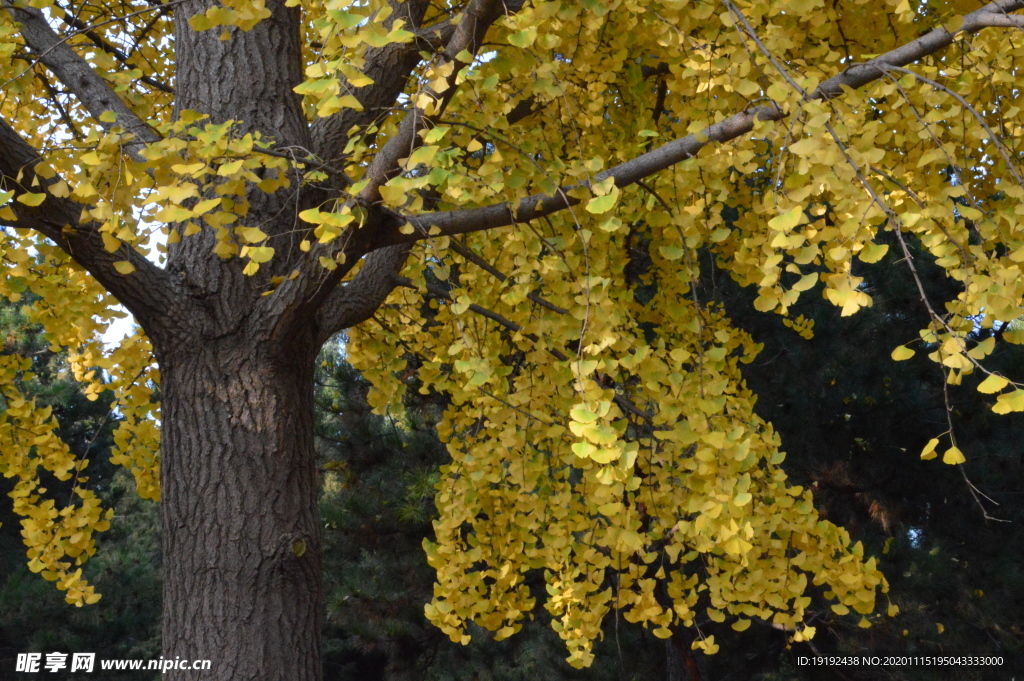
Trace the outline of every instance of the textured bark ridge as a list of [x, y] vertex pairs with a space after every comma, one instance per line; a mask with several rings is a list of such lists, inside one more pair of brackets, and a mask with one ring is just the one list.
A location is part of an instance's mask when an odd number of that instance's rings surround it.
[[[185, 322], [176, 328], [155, 324], [150, 332], [162, 373], [162, 496], [164, 567], [163, 658], [212, 661], [210, 672], [169, 671], [165, 679], [312, 681], [322, 678], [320, 639], [322, 612], [322, 556], [313, 437], [313, 366], [323, 335], [294, 319], [284, 334], [273, 335], [282, 311], [259, 308], [262, 279], [243, 276], [236, 263], [213, 256], [211, 238], [185, 239], [170, 248], [168, 264], [181, 293], [178, 313]], [[176, 111], [191, 110], [208, 114], [214, 123], [234, 119], [248, 131], [258, 131], [279, 144], [309, 147], [310, 132], [293, 88], [302, 78], [298, 9], [268, 1], [272, 15], [247, 32], [233, 29], [229, 40], [221, 40], [217, 31], [195, 32], [187, 21], [211, 3], [195, 0], [176, 9], [177, 91]], [[248, 221], [275, 235], [296, 228], [295, 210], [283, 210], [288, 194], [267, 195], [253, 190]]]
[[279, 680], [310, 681], [321, 678], [319, 642], [322, 616], [322, 559], [313, 440], [312, 380], [316, 349], [312, 342], [292, 343], [288, 353], [275, 355], [265, 340], [236, 334], [216, 341], [183, 346], [165, 354], [162, 365], [164, 433], [162, 467], [163, 482], [164, 600], [163, 631], [164, 659], [211, 659], [211, 672], [170, 671], [166, 679]]

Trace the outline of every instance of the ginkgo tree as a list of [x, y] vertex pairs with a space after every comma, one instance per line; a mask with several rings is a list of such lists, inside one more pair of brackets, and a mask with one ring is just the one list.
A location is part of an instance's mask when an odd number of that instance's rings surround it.
[[[976, 326], [999, 326], [998, 342], [1024, 342], [1009, 322], [1023, 315], [1019, 85], [1024, 3], [780, 0], [285, 0], [3, 0], [0, 15], [0, 151], [3, 294], [13, 301], [32, 290], [26, 314], [71, 356], [77, 378], [113, 391], [120, 416], [114, 461], [134, 471], [140, 495], [162, 501], [165, 658], [212, 659], [211, 679], [320, 679], [321, 551], [313, 441], [312, 369], [321, 344], [347, 328], [349, 358], [373, 383], [375, 409], [399, 405], [410, 378], [449, 404], [441, 429], [452, 456], [438, 489], [435, 539], [424, 547], [438, 580], [425, 616], [459, 642], [471, 621], [509, 637], [541, 599], [578, 667], [592, 662], [591, 646], [611, 609], [667, 638], [706, 615], [739, 631], [763, 619], [803, 640], [815, 634], [804, 618], [813, 596], [869, 626], [888, 587], [873, 558], [843, 530], [817, 517], [810, 492], [787, 483], [779, 437], [757, 414], [740, 369], [759, 349], [696, 284], [707, 256], [741, 284], [757, 287], [756, 310], [783, 315], [796, 334], [813, 337], [812, 324], [789, 311], [802, 295], [823, 295], [846, 316], [872, 304], [857, 270], [884, 257], [883, 231], [896, 236], [903, 266], [915, 271], [914, 248], [926, 250], [961, 288], [955, 300], [936, 300], [917, 279], [931, 322], [916, 339], [896, 339], [892, 360], [928, 351], [952, 384], [984, 368], [997, 337], [976, 346], [968, 338]], [[82, 480], [88, 470], [54, 434], [54, 419], [15, 389], [26, 358], [3, 356], [0, 471], [12, 478], [30, 565], [80, 606], [99, 599], [80, 571], [111, 514], [84, 488], [72, 504], [47, 497], [45, 476]], [[981, 385], [999, 413], [1024, 410], [1022, 378], [990, 374]], [[110, 350], [100, 340], [120, 302], [142, 328]], [[921, 454], [962, 465], [953, 421]], [[696, 629], [693, 646], [714, 653], [714, 638]], [[546, 593], [527, 586], [532, 572], [543, 574]]]

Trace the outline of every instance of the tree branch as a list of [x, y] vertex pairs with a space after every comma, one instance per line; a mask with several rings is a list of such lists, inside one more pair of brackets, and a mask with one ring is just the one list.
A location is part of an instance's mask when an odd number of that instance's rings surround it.
[[[394, 285], [392, 278], [395, 273], [382, 267], [363, 268], [367, 273], [341, 290], [346, 291], [351, 287], [351, 293], [337, 293], [340, 281], [364, 255], [377, 248], [365, 249], [366, 236], [376, 234], [382, 222], [388, 224], [394, 221], [394, 216], [376, 204], [380, 201], [379, 187], [399, 170], [398, 160], [417, 146], [420, 140], [416, 132], [424, 113], [415, 107], [401, 123], [397, 132], [376, 155], [365, 175], [370, 181], [357, 199], [358, 203], [371, 208], [366, 224], [329, 244], [316, 244], [308, 254], [302, 275], [282, 283], [265, 304], [269, 307], [289, 309], [289, 313], [279, 317], [279, 332], [285, 333], [290, 324], [315, 314], [319, 323], [326, 329], [339, 330], [344, 327], [344, 319], [365, 319], [373, 312], [372, 308], [364, 313], [364, 301], [376, 300], [378, 291], [390, 292]], [[473, 0], [453, 34], [445, 53], [453, 68], [446, 80], [447, 87], [438, 96], [441, 111], [455, 93], [457, 76], [466, 65], [454, 61], [454, 56], [465, 50], [475, 53], [492, 23], [507, 11], [518, 11], [524, 0], [515, 0], [504, 4], [498, 0]], [[344, 264], [326, 273], [320, 264], [323, 258], [332, 259], [342, 251], [347, 256]], [[380, 305], [387, 296], [385, 292], [376, 305]]]
[[[27, 44], [36, 54], [38, 58], [78, 99], [98, 122], [103, 112], [112, 111], [116, 114], [116, 125], [135, 135], [135, 143], [126, 145], [131, 153], [142, 143], [152, 143], [160, 137], [121, 100], [106, 81], [51, 28], [41, 10], [23, 6], [15, 7], [8, 3], [3, 4], [13, 19], [20, 24], [20, 30]], [[102, 123], [109, 128], [111, 123]]]
[[[440, 92], [435, 92], [428, 87], [425, 93], [438, 101], [433, 115], [440, 115], [448, 105], [457, 90], [457, 78], [466, 65], [458, 62], [454, 57], [464, 51], [476, 54], [488, 30], [495, 20], [506, 13], [518, 11], [523, 4], [522, 0], [503, 3], [496, 0], [473, 0], [455, 30], [444, 51], [447, 63], [453, 63], [454, 67], [445, 79], [445, 88]], [[417, 133], [426, 117], [424, 111], [415, 106], [402, 121], [397, 132], [374, 157], [364, 176], [369, 182], [359, 195], [359, 199], [369, 205], [381, 200], [379, 188], [399, 172], [399, 159], [412, 153], [422, 142]]]
[[[879, 78], [887, 66], [902, 67], [951, 45], [955, 36], [943, 27], [939, 27], [913, 41], [863, 63], [854, 65], [835, 76], [821, 83], [811, 95], [811, 99], [830, 99], [840, 95], [844, 86], [854, 90]], [[987, 27], [1024, 27], [1024, 17], [1010, 15], [1006, 13], [1024, 8], [1024, 0], [998, 0], [982, 8], [964, 16], [964, 22], [956, 33], [973, 33]]]
[[[373, 244], [374, 249], [419, 241], [433, 236], [462, 234], [491, 229], [534, 220], [578, 204], [580, 200], [569, 195], [574, 189], [589, 186], [590, 182], [560, 187], [554, 194], [538, 194], [519, 200], [515, 205], [504, 203], [479, 208], [429, 213], [405, 218], [414, 228], [410, 234], [401, 234], [401, 221], [393, 221], [378, 235]], [[619, 188], [634, 184], [646, 177], [694, 156], [707, 144], [728, 142], [750, 132], [756, 120], [781, 120], [786, 114], [775, 103], [739, 112], [697, 133], [673, 141], [595, 176], [591, 182], [600, 182], [612, 176]], [[844, 87], [856, 89], [880, 78], [893, 67], [902, 67], [940, 50], [954, 42], [954, 34], [941, 27], [865, 63], [852, 66], [841, 73], [821, 83], [815, 91], [808, 95], [808, 99], [830, 99], [841, 95]], [[957, 33], [972, 33], [987, 27], [1024, 27], [1024, 17], [1007, 14], [1024, 6], [1024, 0], [998, 0], [966, 16]]]
[[[490, 274], [504, 284], [508, 281], [509, 277], [495, 268], [489, 263], [473, 251], [456, 240], [451, 240], [449, 246], [452, 250], [460, 255], [468, 261], [473, 263]], [[540, 296], [536, 291], [527, 294], [527, 299], [547, 309], [562, 315], [569, 314], [569, 311], [554, 304]]]
[[[435, 226], [440, 232], [434, 231], [431, 236], [463, 234], [532, 221], [578, 204], [581, 200], [568, 195], [575, 189], [590, 186], [590, 181], [561, 187], [555, 194], [537, 194], [520, 200], [515, 206], [505, 203], [480, 208], [430, 213], [405, 218], [415, 227], [412, 234], [399, 233], [400, 222], [379, 237], [375, 244], [379, 247], [422, 240]], [[693, 156], [709, 142], [726, 142], [751, 131], [755, 120], [780, 120], [784, 115], [782, 110], [774, 106], [761, 106], [734, 115], [702, 131], [671, 142], [640, 156], [596, 175], [591, 182], [597, 183], [614, 176], [616, 186], [624, 187]]]
[[[83, 224], [78, 221], [84, 207], [71, 199], [54, 196], [49, 188], [60, 180], [55, 175], [47, 179], [37, 173], [37, 166], [43, 159], [6, 121], [0, 120], [0, 180], [5, 191], [15, 191], [15, 199], [9, 205], [17, 219], [7, 226], [32, 229], [51, 240], [92, 275], [134, 315], [144, 327], [154, 324], [175, 304], [177, 299], [175, 283], [170, 276], [128, 245], [123, 244], [113, 253], [107, 252], [95, 223]], [[24, 193], [46, 193], [45, 201], [34, 207], [15, 200]], [[121, 275], [113, 265], [120, 261], [127, 261], [136, 269], [129, 275]]]
[[405, 263], [410, 248], [407, 244], [378, 250], [366, 257], [359, 272], [348, 283], [334, 288], [319, 309], [317, 321], [320, 334], [324, 342], [336, 333], [365, 321], [380, 307], [400, 281], [397, 277]]
[[[111, 43], [80, 19], [65, 9], [62, 14], [62, 20], [77, 31], [86, 36], [98, 47], [112, 56], [127, 67], [134, 68], [130, 62], [130, 56]], [[153, 88], [169, 94], [173, 94], [173, 88], [164, 83], [149, 76], [144, 75], [137, 79]]]

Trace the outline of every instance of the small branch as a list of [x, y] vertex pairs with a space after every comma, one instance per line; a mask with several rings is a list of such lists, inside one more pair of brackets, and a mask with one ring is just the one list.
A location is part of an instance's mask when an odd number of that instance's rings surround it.
[[[134, 68], [130, 61], [130, 56], [109, 42], [91, 27], [66, 10], [63, 10], [62, 20], [68, 25], [76, 29], [77, 33], [87, 36], [96, 46], [111, 55], [121, 63], [130, 68]], [[173, 94], [173, 88], [149, 76], [142, 75], [138, 80], [156, 89], [169, 94]]]
[[[364, 110], [344, 109], [330, 116], [316, 119], [311, 126], [311, 135], [316, 155], [335, 165], [344, 165], [345, 149], [349, 141], [349, 134], [352, 129], [365, 130], [374, 125], [379, 127], [394, 109], [397, 99], [407, 86], [409, 77], [421, 61], [422, 45], [415, 41], [405, 44], [392, 43], [381, 47], [368, 49], [364, 56], [365, 65], [361, 70], [374, 84], [354, 89], [345, 78], [340, 84], [342, 93], [354, 94]], [[407, 30], [416, 32], [430, 4], [429, 0], [393, 0], [389, 3], [392, 13], [383, 24], [384, 30], [391, 30], [395, 21], [401, 19], [405, 21]], [[363, 132], [355, 132], [370, 141], [374, 137]]]
[[[61, 179], [55, 175], [47, 179], [36, 175], [36, 167], [42, 160], [37, 152], [5, 121], [0, 118], [0, 187], [15, 192], [15, 199], [9, 205], [17, 220], [4, 223], [11, 227], [32, 229], [51, 240], [92, 275], [134, 315], [144, 327], [162, 318], [178, 301], [176, 283], [171, 276], [128, 245], [123, 243], [114, 253], [107, 252], [95, 223], [80, 223], [83, 206], [68, 198], [56, 197], [48, 189]], [[46, 199], [39, 206], [29, 206], [16, 200], [24, 193], [46, 193]], [[136, 270], [128, 275], [119, 274], [113, 263], [127, 260]]]
[[39, 72], [37, 76], [43, 84], [48, 93], [62, 120], [69, 129], [76, 140], [82, 140], [84, 137], [60, 101], [58, 93], [44, 73]]
[[[509, 280], [508, 276], [499, 271], [478, 255], [458, 241], [451, 240], [449, 246], [454, 251], [467, 260], [475, 264], [483, 269], [503, 283]], [[559, 314], [566, 315], [570, 312], [548, 301], [535, 292], [531, 292], [527, 296], [528, 299], [543, 307]]]
[[[856, 89], [877, 79], [886, 66], [905, 66], [952, 44], [955, 36], [943, 27], [938, 27], [915, 40], [863, 63], [854, 65], [835, 76], [821, 83], [811, 95], [811, 99], [830, 99], [841, 95], [844, 86]], [[1024, 27], [1024, 17], [1007, 15], [1007, 13], [1024, 8], [1024, 0], [999, 0], [964, 16], [964, 22], [956, 32], [971, 34], [987, 27]]]
[[[491, 310], [475, 304], [470, 304], [467, 309], [496, 323], [514, 333], [522, 333], [522, 326]], [[648, 421], [653, 420], [654, 414], [641, 409], [626, 397], [616, 393], [612, 399], [623, 411]], [[438, 299], [454, 302], [450, 293], [438, 285], [429, 283], [425, 285], [426, 292]], [[419, 288], [409, 278], [396, 275], [394, 279], [395, 285], [416, 290]], [[593, 378], [602, 388], [615, 390], [614, 383], [595, 371]], [[555, 348], [547, 348], [547, 351], [559, 361], [567, 362], [571, 360], [566, 354]], [[535, 343], [539, 343], [539, 339], [535, 334], [523, 332], [522, 336]]]
[[[476, 54], [488, 29], [499, 16], [518, 9], [522, 3], [509, 3], [509, 8], [496, 0], [474, 0], [465, 12], [444, 49], [445, 63], [452, 65], [451, 73], [446, 76], [444, 88], [438, 93], [427, 87], [424, 94], [436, 100], [432, 116], [441, 115], [457, 91], [457, 79], [467, 65], [457, 61], [454, 57], [464, 51]], [[359, 195], [359, 200], [367, 205], [381, 201], [379, 188], [399, 172], [399, 159], [410, 155], [422, 142], [417, 133], [428, 117], [422, 108], [415, 106], [402, 121], [397, 132], [384, 145], [374, 157], [364, 176], [369, 182]]]
[[135, 135], [135, 140], [126, 145], [130, 153], [137, 153], [137, 148], [144, 143], [151, 143], [159, 140], [157, 133], [121, 100], [106, 81], [51, 28], [41, 10], [28, 7], [16, 7], [4, 2], [3, 6], [17, 23], [26, 42], [43, 64], [73, 93], [96, 120], [100, 122], [100, 116], [109, 111], [116, 113], [116, 123], [100, 123], [107, 128], [117, 125]]
[[[522, 332], [522, 327], [516, 323], [493, 311], [476, 304], [469, 304], [468, 310], [496, 322], [501, 326], [515, 333]], [[455, 302], [449, 291], [435, 284], [425, 283], [425, 290], [433, 297], [451, 302]], [[396, 275], [392, 278], [396, 286], [418, 290], [416, 285], [410, 278]], [[568, 361], [568, 356], [556, 349], [548, 349], [551, 354], [561, 361]], [[523, 336], [536, 343], [540, 340], [535, 334], [528, 333]]]
[[996, 135], [980, 113], [963, 96], [951, 89], [937, 82], [906, 68], [889, 65], [878, 67], [888, 71], [894, 71], [907, 74], [937, 90], [944, 92], [958, 101], [965, 109], [969, 111], [986, 132], [997, 148], [1005, 163], [1019, 185], [1024, 189], [1024, 182], [1000, 137]]

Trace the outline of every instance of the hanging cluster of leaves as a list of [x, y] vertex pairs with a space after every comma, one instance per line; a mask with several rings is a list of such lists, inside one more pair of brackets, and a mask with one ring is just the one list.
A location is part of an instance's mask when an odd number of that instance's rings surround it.
[[[387, 184], [403, 191], [381, 196], [397, 210], [418, 211], [407, 191], [429, 187], [451, 207], [483, 205], [498, 195], [523, 212], [544, 213], [543, 202], [574, 199], [577, 206], [495, 237], [487, 233], [431, 239], [405, 271], [411, 280], [430, 282], [377, 313], [379, 323], [353, 332], [352, 361], [378, 385], [380, 406], [402, 394], [393, 376], [408, 351], [421, 357], [423, 387], [451, 395], [452, 406], [441, 432], [453, 456], [439, 491], [437, 537], [426, 549], [440, 581], [426, 615], [457, 640], [465, 640], [464, 623], [473, 620], [508, 637], [535, 603], [523, 575], [543, 569], [549, 587], [546, 603], [575, 663], [585, 665], [605, 613], [615, 607], [666, 636], [705, 609], [715, 621], [730, 616], [740, 630], [755, 616], [805, 634], [800, 623], [807, 603], [805, 569], [835, 602], [834, 611], [871, 613], [882, 578], [842, 531], [818, 519], [804, 490], [786, 485], [777, 438], [755, 415], [738, 367], [757, 353], [753, 344], [695, 292], [699, 253], [706, 248], [739, 283], [758, 287], [755, 309], [784, 315], [820, 280], [825, 298], [850, 316], [873, 302], [857, 270], [887, 254], [879, 233], [891, 232], [913, 268], [907, 242], [921, 242], [964, 291], [934, 314], [918, 340], [947, 371], [950, 384], [979, 369], [995, 338], [968, 350], [967, 336], [978, 325], [997, 326], [1021, 315], [1018, 163], [1013, 152], [1014, 89], [1010, 78], [1018, 55], [1001, 32], [972, 33], [913, 70], [873, 62], [873, 84], [856, 92], [829, 78], [871, 55], [911, 42], [926, 24], [962, 27], [963, 15], [927, 15], [877, 3], [834, 10], [808, 3], [717, 4], [609, 3], [575, 6], [554, 2], [531, 6], [504, 22], [509, 46], [465, 75], [472, 105], [447, 110], [415, 153], [417, 167]], [[786, 113], [781, 124], [753, 123], [753, 131], [627, 189], [619, 186], [631, 160], [664, 139], [712, 140], [733, 114], [769, 101]], [[640, 280], [656, 281], [656, 293], [644, 299], [629, 282], [627, 252], [642, 233], [652, 265]], [[979, 390], [999, 393], [995, 412], [1015, 410], [1019, 387], [995, 373]], [[951, 429], [924, 449], [926, 459], [944, 436], [945, 463], [964, 462]], [[496, 115], [529, 100], [532, 113], [520, 129]], [[409, 220], [406, 230], [446, 228], [443, 217]], [[885, 36], [857, 31], [852, 25], [892, 24]], [[791, 323], [804, 336], [814, 335], [809, 323], [799, 317]], [[694, 643], [713, 652], [713, 639]], [[1008, 330], [1004, 342], [1024, 340]]]
[[[85, 383], [85, 395], [94, 401], [102, 391], [112, 389], [123, 417], [113, 433], [117, 446], [111, 460], [134, 470], [141, 497], [155, 499], [159, 496], [158, 455], [159, 442], [150, 377], [154, 375], [147, 341], [140, 332], [125, 339], [117, 349], [105, 351], [99, 337], [107, 323], [124, 314], [110, 310], [114, 302], [84, 272], [50, 243], [29, 235], [4, 234], [4, 261], [8, 266], [0, 287], [7, 300], [16, 303], [29, 295], [22, 311], [28, 323], [40, 325], [52, 351], [67, 349], [71, 377]], [[67, 591], [67, 601], [79, 605], [95, 602], [99, 597], [82, 577], [81, 564], [95, 552], [94, 532], [106, 530], [114, 509], [103, 509], [95, 493], [82, 485], [89, 479], [83, 474], [90, 459], [77, 457], [56, 431], [59, 427], [50, 407], [23, 393], [19, 386], [32, 378], [30, 357], [15, 353], [2, 355], [4, 404], [0, 434], [4, 454], [0, 462], [3, 474], [18, 481], [11, 495], [15, 512], [22, 516], [23, 538], [28, 547], [29, 567]], [[47, 493], [39, 473], [46, 470], [61, 481], [74, 480], [74, 494], [70, 499]]]
[[[661, 0], [391, 3], [380, 0], [289, 1], [303, 15], [305, 78], [295, 89], [309, 121], [346, 121], [345, 112], [376, 111], [347, 129], [315, 128], [348, 139], [340, 158], [319, 159], [306, 149], [279, 146], [241, 121], [210, 120], [174, 100], [171, 12], [177, 4], [88, 3], [73, 12], [54, 0], [31, 0], [0, 11], [3, 134], [37, 150], [3, 188], [3, 294], [13, 301], [27, 289], [39, 297], [26, 311], [56, 347], [69, 348], [75, 375], [99, 388], [100, 370], [109, 376], [121, 415], [113, 460], [134, 470], [141, 495], [158, 498], [156, 372], [141, 332], [107, 352], [98, 341], [114, 300], [70, 258], [84, 230], [97, 235], [106, 254], [92, 264], [105, 277], [142, 277], [167, 244], [241, 262], [254, 287], [273, 300], [367, 271], [362, 255], [416, 243], [391, 300], [351, 334], [350, 357], [377, 388], [371, 399], [380, 410], [402, 398], [405, 369], [414, 367], [423, 390], [444, 394], [450, 405], [440, 430], [452, 456], [439, 483], [436, 540], [426, 546], [439, 580], [426, 616], [459, 642], [469, 621], [510, 636], [536, 603], [524, 580], [534, 570], [545, 574], [548, 608], [576, 666], [589, 665], [604, 615], [614, 608], [666, 638], [701, 612], [741, 630], [760, 617], [803, 639], [815, 634], [804, 622], [814, 583], [837, 612], [856, 611], [866, 627], [886, 581], [861, 546], [815, 512], [810, 491], [787, 483], [779, 437], [757, 414], [740, 368], [759, 347], [695, 286], [704, 252], [740, 284], [757, 287], [756, 310], [785, 315], [820, 282], [825, 298], [849, 316], [873, 303], [859, 270], [887, 254], [883, 233], [892, 234], [908, 268], [916, 267], [908, 243], [921, 243], [962, 290], [943, 308], [918, 291], [930, 317], [918, 338], [900, 339], [894, 360], [923, 347], [954, 383], [982, 371], [997, 414], [1024, 410], [1022, 378], [989, 372], [984, 364], [997, 339], [968, 347], [975, 327], [995, 328], [1022, 316], [1024, 239], [1017, 97], [1019, 2], [959, 3]], [[82, 468], [53, 435], [48, 413], [6, 391], [3, 472], [20, 478], [30, 558], [78, 604], [95, 598], [76, 570], [107, 515], [88, 495], [61, 510], [37, 490], [39, 466], [65, 477]], [[271, 14], [264, 2], [221, 1], [190, 17], [192, 31], [214, 31], [228, 45]], [[418, 64], [397, 88], [404, 116], [386, 115], [397, 102], [378, 100], [384, 52]], [[246, 220], [253, 202], [265, 200], [298, 214], [295, 231], [270, 233]], [[921, 454], [963, 464], [952, 423]], [[24, 228], [25, 216], [43, 216], [42, 231], [61, 247]], [[813, 337], [812, 323], [798, 316], [788, 324], [803, 337]], [[12, 385], [23, 364], [7, 357], [4, 385]], [[1024, 333], [1010, 328], [998, 342], [1021, 343]], [[53, 85], [51, 71], [72, 87], [74, 98]], [[711, 636], [693, 642], [709, 654], [718, 648]], [[63, 22], [75, 32], [60, 39], [50, 23]]]

